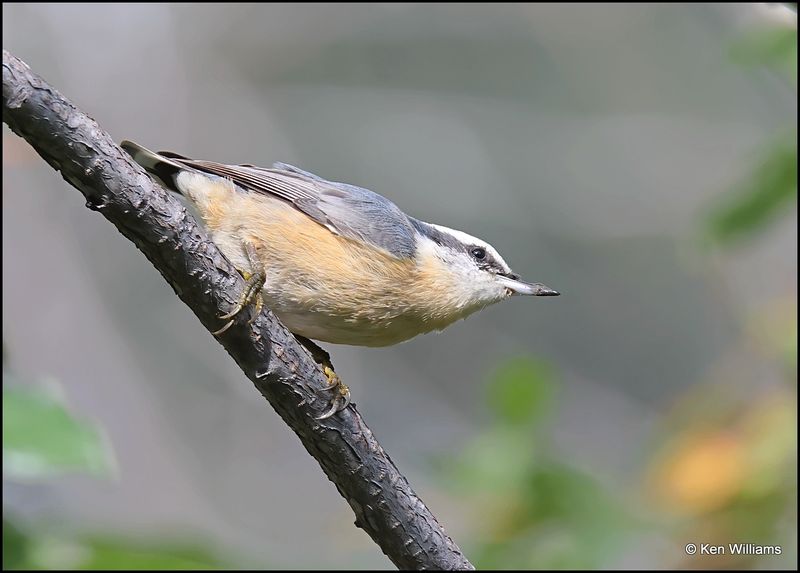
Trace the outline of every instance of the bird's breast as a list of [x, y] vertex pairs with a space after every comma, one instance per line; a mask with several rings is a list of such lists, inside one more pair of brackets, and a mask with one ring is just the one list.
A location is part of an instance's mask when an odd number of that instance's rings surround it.
[[252, 270], [242, 248], [245, 242], [252, 244], [266, 275], [263, 293], [265, 303], [292, 332], [312, 339], [331, 343], [370, 346], [385, 346], [398, 343], [423, 333], [441, 329], [472, 312], [456, 298], [445, 266], [434, 257], [397, 258], [386, 252], [361, 242], [339, 236], [283, 201], [253, 194], [233, 193], [225, 196], [227, 203], [215, 202], [215, 209], [205, 209], [204, 217], [217, 244], [238, 269]]

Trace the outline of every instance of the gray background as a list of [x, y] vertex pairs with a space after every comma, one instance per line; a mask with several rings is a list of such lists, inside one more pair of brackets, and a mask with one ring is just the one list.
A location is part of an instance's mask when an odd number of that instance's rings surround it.
[[[431, 475], [430, 460], [459, 449], [487, 419], [484, 384], [493, 367], [507, 358], [530, 354], [549, 361], [560, 375], [559, 410], [549, 422], [557, 455], [613, 487], [623, 487], [638, 466], [664, 410], [680, 395], [724, 361], [739, 373], [726, 381], [730, 392], [747, 398], [781, 381], [757, 350], [741, 343], [742, 318], [772, 297], [796, 297], [796, 214], [784, 217], [769, 232], [731, 252], [700, 252], [692, 242], [711, 206], [751, 169], [775, 132], [796, 122], [795, 90], [767, 70], [746, 70], [729, 61], [729, 46], [744, 30], [771, 17], [764, 7], [723, 5], [35, 5], [3, 4], [3, 44], [102, 124], [114, 138], [227, 163], [291, 162], [326, 178], [373, 188], [418, 218], [465, 230], [492, 243], [519, 274], [562, 291], [558, 299], [514, 298], [435, 334], [386, 349], [327, 347], [366, 419], [393, 459], [457, 541], [471, 529], [467, 508]], [[296, 439], [142, 255], [102, 218], [85, 209], [80, 196], [4, 126], [3, 215], [3, 336], [14, 370], [57, 380], [74, 411], [101, 424], [115, 452], [119, 474], [112, 482], [74, 475], [49, 483], [4, 488], [4, 505], [55, 522], [121, 531], [192, 532], [252, 563], [272, 567], [388, 567], [388, 563], [364, 533], [353, 528], [351, 511]], [[647, 566], [656, 563], [646, 547], [630, 547], [609, 566]]]

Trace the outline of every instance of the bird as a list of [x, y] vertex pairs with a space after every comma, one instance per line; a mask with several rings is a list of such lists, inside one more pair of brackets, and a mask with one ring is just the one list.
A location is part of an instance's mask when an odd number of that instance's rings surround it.
[[255, 306], [254, 319], [265, 304], [322, 365], [331, 387], [339, 391], [330, 410], [319, 418], [324, 419], [347, 407], [351, 393], [334, 372], [329, 355], [312, 341], [371, 347], [394, 345], [424, 333], [438, 331], [486, 307], [517, 295], [557, 297], [560, 293], [540, 283], [524, 282], [490, 244], [467, 233], [411, 217], [382, 195], [354, 185], [327, 180], [289, 164], [276, 162], [269, 169], [245, 163], [236, 165], [194, 159], [172, 152], [154, 152], [132, 141], [122, 141], [120, 146], [164, 187], [185, 197], [197, 210], [217, 246], [246, 280], [246, 286], [234, 308], [219, 318], [229, 321], [214, 334], [220, 337], [252, 302]]

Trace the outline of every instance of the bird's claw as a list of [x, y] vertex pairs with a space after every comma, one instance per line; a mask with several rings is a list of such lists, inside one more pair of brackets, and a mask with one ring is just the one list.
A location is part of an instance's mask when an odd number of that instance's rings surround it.
[[331, 366], [325, 365], [323, 370], [329, 383], [327, 387], [320, 390], [320, 392], [335, 391], [336, 393], [332, 401], [330, 408], [324, 413], [315, 419], [322, 420], [329, 418], [348, 407], [351, 401], [351, 396], [349, 388], [345, 385], [334, 371]]
[[254, 303], [254, 311], [247, 324], [250, 325], [261, 312], [263, 305], [263, 299], [259, 294], [265, 283], [265, 274], [261, 271], [254, 274], [242, 273], [246, 280], [246, 284], [233, 309], [229, 312], [223, 315], [219, 316], [220, 319], [229, 321], [223, 327], [212, 333], [215, 336], [219, 336], [228, 330], [235, 321], [235, 317], [241, 313], [250, 303]]
[[217, 336], [219, 336], [225, 332], [231, 327], [234, 322], [234, 320], [229, 320], [223, 327], [217, 330], [212, 332], [212, 335]]
[[340, 378], [335, 372], [328, 353], [308, 338], [295, 334], [296, 339], [309, 351], [315, 362], [321, 366], [328, 382], [326, 387], [315, 390], [320, 393], [335, 392], [330, 407], [321, 415], [314, 419], [323, 420], [329, 418], [348, 407], [351, 402], [351, 397], [349, 388], [342, 382]]

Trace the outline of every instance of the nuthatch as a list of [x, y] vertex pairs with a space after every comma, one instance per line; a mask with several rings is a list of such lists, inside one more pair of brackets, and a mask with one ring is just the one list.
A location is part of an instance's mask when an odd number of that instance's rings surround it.
[[423, 222], [403, 213], [396, 205], [379, 194], [352, 185], [328, 181], [290, 165], [276, 162], [271, 168], [193, 160], [170, 152], [155, 153], [126, 140], [121, 147], [168, 188], [188, 198], [196, 207], [221, 251], [247, 279], [247, 287], [234, 311], [220, 318], [232, 319], [254, 298], [257, 312], [264, 302], [291, 332], [301, 337], [330, 343], [380, 347], [399, 343], [422, 333], [439, 330], [487, 306], [515, 295], [558, 296], [557, 292], [541, 284], [522, 282], [490, 244], [457, 230]]

